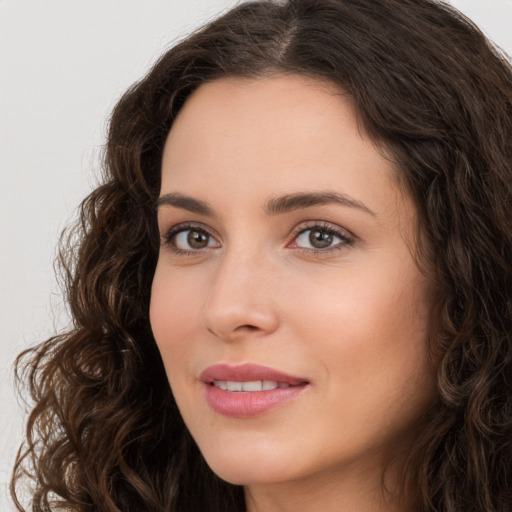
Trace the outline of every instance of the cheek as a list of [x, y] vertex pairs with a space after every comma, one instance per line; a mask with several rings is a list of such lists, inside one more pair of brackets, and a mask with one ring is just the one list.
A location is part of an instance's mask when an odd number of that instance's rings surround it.
[[427, 325], [421, 321], [422, 311], [415, 315], [410, 310], [410, 304], [399, 301], [387, 302], [384, 297], [375, 297], [355, 293], [350, 295], [338, 294], [337, 300], [319, 311], [318, 305], [312, 304], [308, 311], [317, 311], [308, 322], [298, 318], [295, 330], [296, 334], [310, 341], [307, 348], [311, 353], [311, 357], [321, 358], [333, 379], [355, 386], [363, 386], [377, 380], [391, 379], [402, 380], [406, 375], [401, 373], [404, 369], [423, 368], [427, 362], [426, 351]]
[[295, 322], [301, 327], [297, 331], [305, 330], [314, 336], [315, 331], [320, 344], [332, 342], [332, 349], [339, 347], [339, 339], [343, 340], [343, 346], [351, 347], [355, 350], [368, 346], [377, 350], [395, 347], [404, 342], [408, 344], [411, 336], [423, 338], [427, 329], [429, 309], [426, 298], [426, 285], [425, 280], [418, 270], [410, 265], [406, 266], [393, 265], [384, 272], [379, 270], [377, 265], [353, 266], [347, 269], [340, 269], [333, 278], [333, 273], [317, 274], [314, 279], [304, 278], [296, 290], [290, 290], [289, 298], [296, 297], [296, 303], [290, 309], [296, 312]]
[[200, 287], [185, 283], [177, 276], [162, 268], [157, 266], [152, 288], [150, 307], [150, 321], [154, 337], [163, 359], [168, 375], [172, 375], [171, 366], [179, 367], [184, 360], [189, 359], [193, 345], [192, 340], [197, 330], [198, 320], [201, 314], [201, 306]]
[[400, 266], [396, 273], [357, 272], [351, 267], [351, 273], [338, 283], [316, 282], [323, 285], [321, 294], [308, 289], [302, 294], [303, 300], [295, 307], [294, 336], [303, 338], [310, 359], [321, 361], [322, 372], [329, 387], [332, 410], [348, 411], [365, 416], [353, 424], [388, 423], [395, 417], [403, 417], [404, 422], [410, 420], [423, 408], [433, 393], [433, 372], [429, 362], [427, 347], [428, 319], [429, 307], [425, 296], [426, 283], [414, 266]]

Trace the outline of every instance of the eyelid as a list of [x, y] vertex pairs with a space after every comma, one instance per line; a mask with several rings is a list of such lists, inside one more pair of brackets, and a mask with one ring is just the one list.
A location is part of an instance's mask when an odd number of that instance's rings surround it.
[[173, 246], [172, 242], [179, 233], [190, 230], [195, 230], [206, 234], [217, 242], [218, 246], [220, 246], [219, 237], [210, 228], [199, 222], [183, 222], [174, 225], [163, 234], [161, 234], [162, 246], [167, 246], [174, 252], [178, 254], [197, 254], [208, 249], [212, 249], [212, 247], [207, 247], [200, 249], [194, 249], [186, 250]]
[[[309, 253], [324, 254], [342, 249], [354, 243], [357, 237], [345, 228], [327, 221], [318, 221], [306, 221], [300, 224], [294, 229], [290, 240], [287, 244], [286, 247]], [[301, 247], [290, 247], [291, 244], [296, 241], [299, 236], [305, 232], [315, 229], [315, 228], [321, 230], [331, 233], [341, 239], [341, 242], [330, 247], [320, 249]]]
[[[332, 252], [338, 251], [351, 245], [356, 239], [355, 235], [346, 229], [336, 224], [323, 220], [308, 220], [297, 225], [293, 230], [288, 242], [286, 243], [285, 247], [311, 254], [326, 255]], [[183, 222], [174, 225], [163, 234], [161, 236], [162, 242], [162, 246], [168, 246], [171, 251], [179, 255], [197, 255], [220, 246], [219, 236], [210, 228], [199, 222]], [[341, 241], [332, 246], [323, 248], [293, 247], [292, 245], [302, 233], [315, 229], [328, 232], [339, 238]], [[205, 233], [219, 244], [215, 247], [208, 246], [200, 249], [180, 249], [172, 243], [176, 236], [180, 233], [189, 230], [194, 230]]]

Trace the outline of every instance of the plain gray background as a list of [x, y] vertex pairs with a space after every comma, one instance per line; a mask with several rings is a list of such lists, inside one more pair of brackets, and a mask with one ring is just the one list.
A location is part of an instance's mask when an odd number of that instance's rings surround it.
[[[149, 66], [164, 50], [199, 25], [236, 3], [231, 0], [0, 0], [0, 363], [0, 510], [7, 512], [15, 509], [7, 498], [7, 484], [14, 455], [22, 436], [25, 410], [16, 400], [12, 380], [12, 365], [15, 355], [24, 348], [50, 336], [67, 323], [67, 316], [52, 268], [59, 233], [72, 218], [80, 201], [93, 187], [108, 114], [120, 95], [147, 70]], [[499, 45], [512, 55], [512, 0], [453, 0], [453, 4], [469, 16]]]

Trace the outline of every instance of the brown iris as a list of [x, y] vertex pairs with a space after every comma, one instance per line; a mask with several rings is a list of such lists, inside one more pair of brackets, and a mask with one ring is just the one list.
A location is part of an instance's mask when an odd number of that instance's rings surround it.
[[313, 247], [319, 249], [327, 247], [331, 245], [333, 241], [333, 234], [321, 229], [311, 229], [309, 236], [309, 241]]
[[208, 246], [209, 239], [209, 235], [203, 232], [198, 231], [190, 230], [187, 236], [187, 242], [190, 247], [194, 249], [200, 249], [204, 248]]

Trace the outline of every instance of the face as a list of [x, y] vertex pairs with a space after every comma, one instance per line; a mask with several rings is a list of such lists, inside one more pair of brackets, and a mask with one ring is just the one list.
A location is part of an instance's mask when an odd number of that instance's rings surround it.
[[209, 465], [222, 478], [236, 484], [260, 485], [342, 474], [349, 469], [379, 467], [406, 447], [407, 435], [433, 398], [433, 380], [427, 352], [428, 284], [415, 264], [412, 245], [417, 228], [414, 206], [395, 182], [393, 166], [359, 129], [351, 100], [330, 85], [297, 76], [276, 76], [257, 80], [221, 79], [201, 86], [187, 101], [170, 131], [164, 150], [158, 220], [162, 243], [152, 289], [151, 324], [174, 396], [185, 422]]

